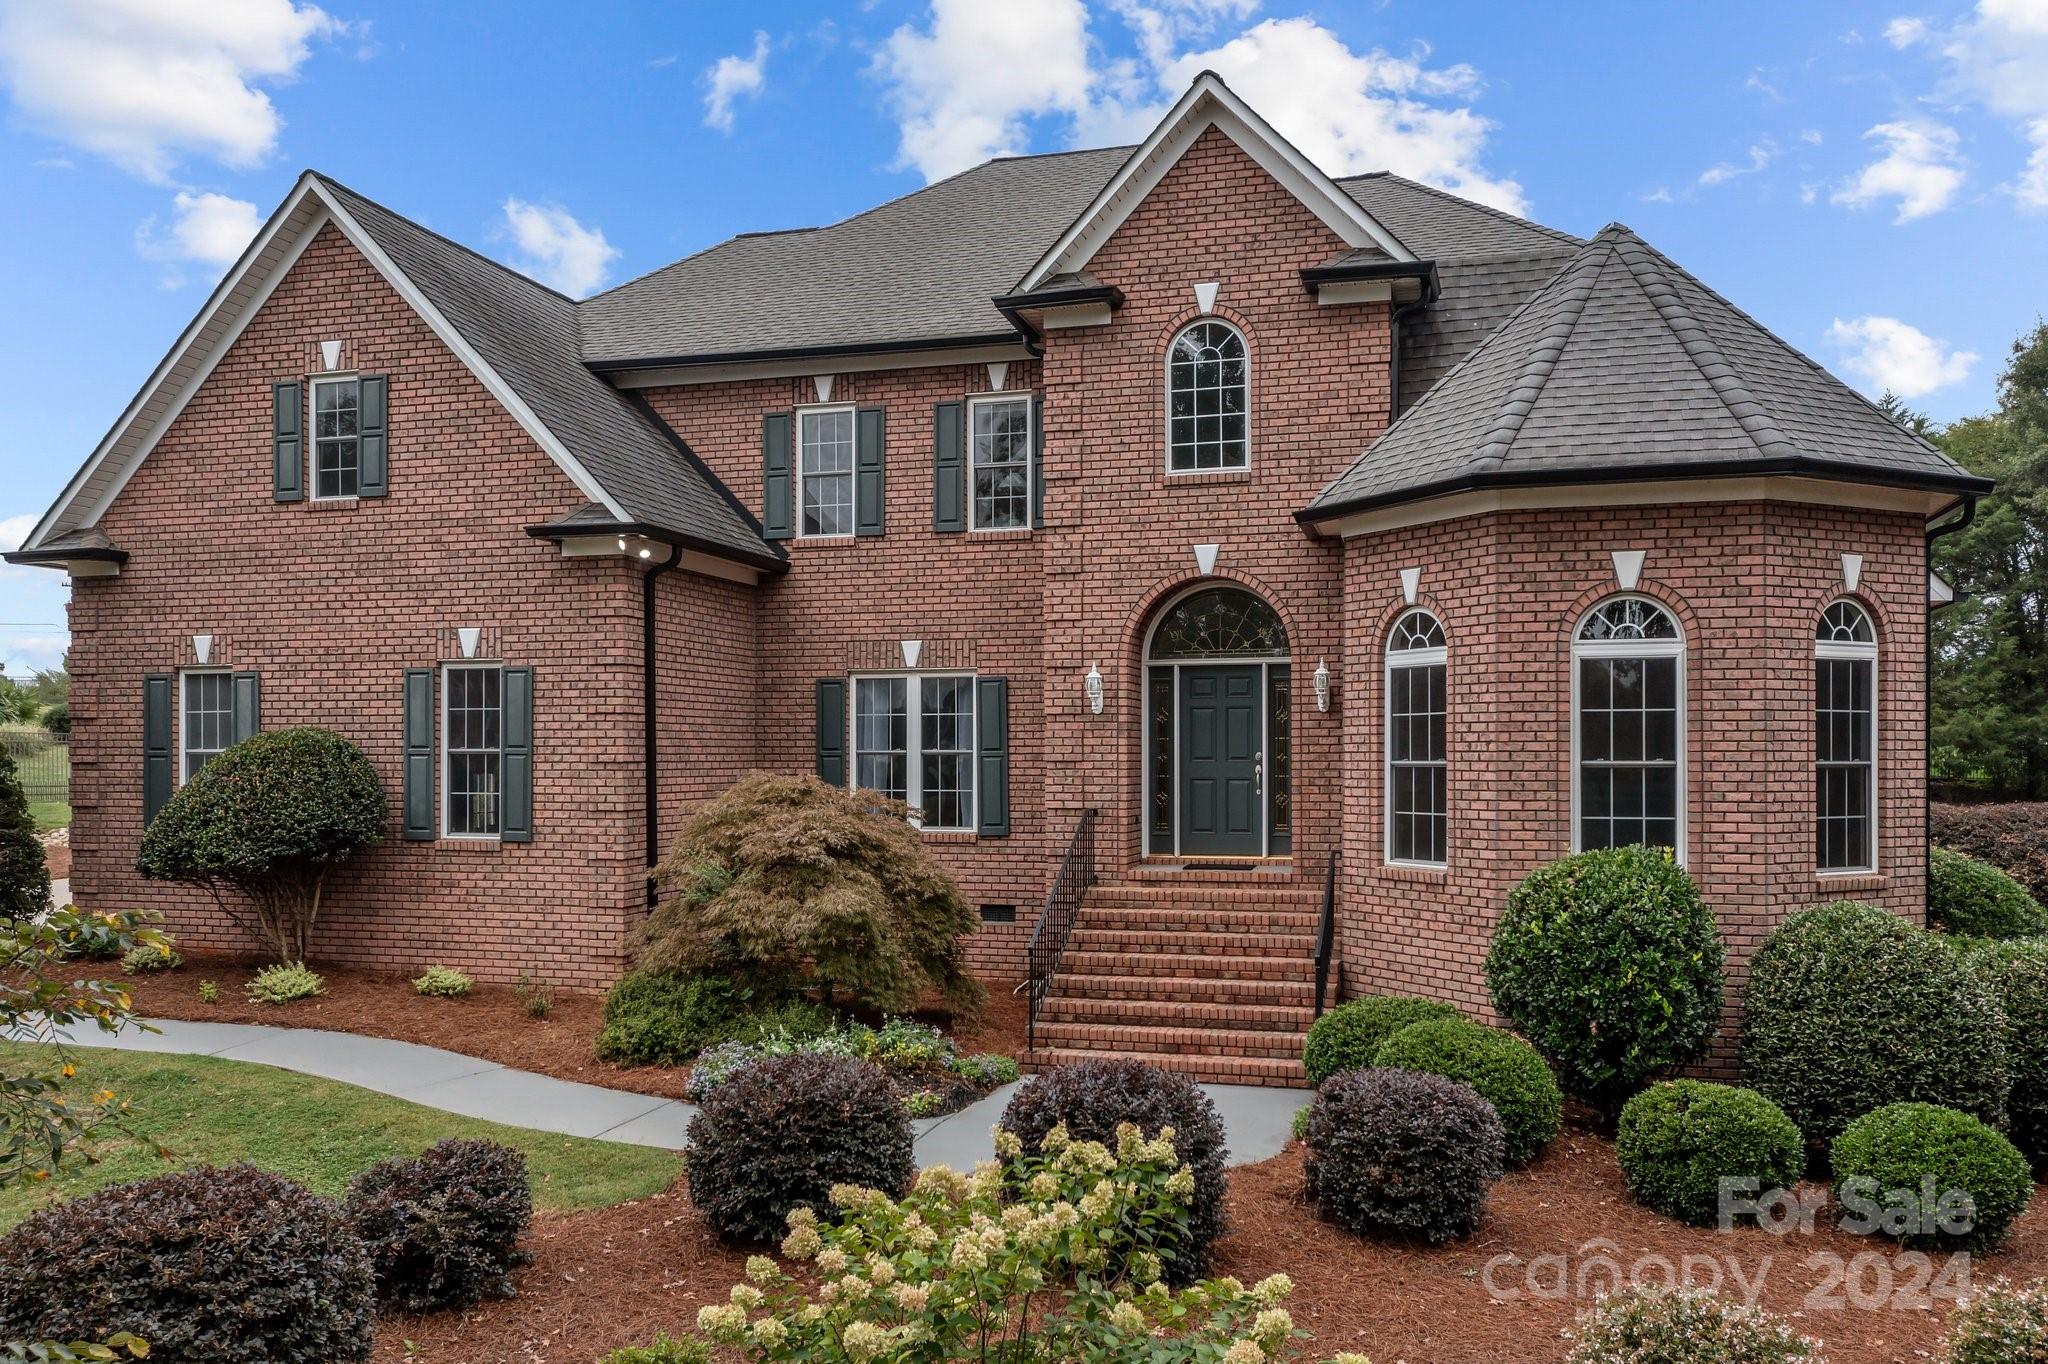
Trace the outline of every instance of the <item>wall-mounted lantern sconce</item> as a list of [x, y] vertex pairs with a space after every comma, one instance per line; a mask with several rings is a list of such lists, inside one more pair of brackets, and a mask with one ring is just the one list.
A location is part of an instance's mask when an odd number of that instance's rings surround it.
[[1327, 712], [1330, 704], [1331, 676], [1325, 660], [1320, 660], [1313, 676], [1313, 684], [1318, 712]]
[[1096, 664], [1092, 663], [1084, 681], [1084, 690], [1092, 714], [1100, 715], [1104, 709], [1105, 689], [1104, 680]]

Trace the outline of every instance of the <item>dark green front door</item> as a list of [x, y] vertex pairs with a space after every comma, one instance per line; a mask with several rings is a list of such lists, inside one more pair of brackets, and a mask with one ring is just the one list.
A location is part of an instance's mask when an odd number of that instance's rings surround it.
[[1179, 851], [1186, 856], [1258, 856], [1263, 854], [1263, 670], [1257, 666], [1185, 666], [1180, 669]]

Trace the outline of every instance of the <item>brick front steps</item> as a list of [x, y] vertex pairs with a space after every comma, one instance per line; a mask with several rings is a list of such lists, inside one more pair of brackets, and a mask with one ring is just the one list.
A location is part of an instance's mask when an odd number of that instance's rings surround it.
[[1300, 1050], [1314, 1011], [1314, 951], [1321, 904], [1321, 886], [1292, 878], [1193, 874], [1165, 877], [1148, 868], [1140, 877], [1093, 887], [1085, 899], [1038, 1022], [1035, 1048], [1023, 1060], [1032, 1071], [1112, 1055], [1130, 1057], [1212, 1083], [1292, 1087], [1305, 1086]]

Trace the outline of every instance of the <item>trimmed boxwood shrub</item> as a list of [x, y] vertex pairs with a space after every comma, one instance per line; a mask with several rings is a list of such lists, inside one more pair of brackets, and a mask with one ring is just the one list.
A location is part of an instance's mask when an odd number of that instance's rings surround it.
[[1697, 1226], [1715, 1226], [1720, 1212], [1720, 1180], [1753, 1179], [1752, 1196], [1794, 1186], [1805, 1173], [1805, 1143], [1800, 1131], [1776, 1104], [1752, 1090], [1683, 1078], [1655, 1084], [1630, 1100], [1620, 1114], [1616, 1143], [1617, 1155], [1632, 1198], [1648, 1208]]
[[1562, 1093], [1546, 1062], [1527, 1042], [1503, 1030], [1459, 1019], [1412, 1024], [1386, 1041], [1374, 1058], [1373, 1065], [1430, 1073], [1466, 1083], [1493, 1105], [1503, 1125], [1505, 1162], [1512, 1167], [1528, 1164], [1558, 1134], [1562, 1125]]
[[1117, 1126], [1131, 1122], [1150, 1140], [1164, 1127], [1173, 1127], [1176, 1153], [1195, 1175], [1195, 1191], [1188, 1208], [1189, 1224], [1185, 1240], [1165, 1259], [1164, 1277], [1173, 1284], [1191, 1283], [1208, 1272], [1213, 1244], [1226, 1230], [1227, 1144], [1221, 1116], [1212, 1100], [1185, 1076], [1126, 1059], [1114, 1058], [1063, 1066], [1034, 1077], [1014, 1094], [999, 1124], [1019, 1137], [1026, 1151], [1037, 1151], [1052, 1127], [1064, 1123], [1071, 1138], [1115, 1145]]
[[1768, 937], [1753, 959], [1742, 1015], [1742, 1060], [1744, 1081], [1780, 1106], [1813, 1144], [1829, 1142], [1853, 1119], [1891, 1102], [1915, 1100], [1955, 1107], [1994, 1123], [2001, 1121], [2010, 1084], [2002, 1015], [1987, 988], [1941, 938], [1875, 906], [1845, 901], [1796, 912]]
[[1979, 945], [1967, 949], [1965, 958], [1990, 990], [2004, 1018], [2006, 1051], [2011, 1082], [2007, 1103], [2007, 1134], [2040, 1172], [2048, 1169], [2048, 940], [2025, 940]]
[[612, 985], [605, 998], [604, 1021], [595, 1046], [600, 1060], [633, 1065], [677, 1065], [689, 1062], [706, 1047], [730, 1038], [745, 1010], [745, 1002], [728, 978], [716, 975], [688, 975], [636, 970]]
[[0, 1339], [102, 1340], [124, 1330], [148, 1340], [152, 1360], [225, 1364], [332, 1364], [371, 1358], [373, 1297], [371, 1264], [342, 1207], [281, 1176], [246, 1165], [228, 1168], [200, 1167], [120, 1185], [37, 1212], [0, 1241]]
[[[1983, 1251], [1996, 1250], [2031, 1199], [2034, 1185], [2026, 1159], [2010, 1141], [1971, 1115], [1928, 1103], [1899, 1103], [1885, 1106], [1852, 1121], [1833, 1142], [1830, 1153], [1837, 1201], [1847, 1218], [1877, 1216], [1874, 1211], [1905, 1197], [1919, 1213], [1904, 1229], [1880, 1219], [1876, 1229], [1918, 1249]], [[1930, 1180], [1937, 1199], [1955, 1189], [1969, 1195], [1960, 1226], [1936, 1226], [1937, 1209], [1919, 1207], [1925, 1180]]]
[[722, 1237], [755, 1244], [777, 1243], [785, 1233], [787, 1215], [797, 1207], [825, 1210], [830, 1189], [840, 1183], [878, 1189], [896, 1198], [908, 1191], [913, 1175], [910, 1120], [886, 1073], [872, 1064], [844, 1057], [800, 1054], [763, 1059], [710, 1093], [689, 1125], [686, 1170], [691, 1199]]
[[448, 1139], [414, 1158], [391, 1158], [370, 1166], [351, 1183], [347, 1203], [349, 1215], [371, 1258], [380, 1310], [421, 1312], [515, 1295], [510, 1273], [528, 1259], [517, 1246], [532, 1220], [532, 1201], [525, 1157], [513, 1148], [487, 1141]]
[[1307, 1190], [1321, 1214], [1356, 1234], [1441, 1243], [1470, 1235], [1481, 1221], [1490, 1187], [1503, 1172], [1503, 1132], [1496, 1110], [1468, 1085], [1431, 1074], [1399, 1069], [1368, 1069], [1340, 1073], [1323, 1084], [1311, 1108], [1305, 1141]]
[[1370, 1067], [1379, 1048], [1393, 1035], [1412, 1024], [1428, 1021], [1460, 1019], [1462, 1015], [1451, 1005], [1439, 1001], [1405, 996], [1368, 996], [1339, 1005], [1315, 1020], [1309, 1029], [1303, 1051], [1303, 1062], [1309, 1083], [1315, 1085], [1342, 1071]]
[[2018, 881], [1996, 867], [1965, 854], [1938, 847], [1930, 848], [1928, 903], [1928, 924], [1958, 936], [2004, 940], [2048, 934], [2048, 913]]
[[1755, 1307], [1725, 1301], [1704, 1288], [1669, 1290], [1653, 1287], [1634, 1287], [1605, 1298], [1579, 1318], [1577, 1341], [1565, 1364], [1825, 1364], [1817, 1343], [1801, 1336], [1783, 1319]]
[[1610, 1115], [1650, 1078], [1704, 1056], [1717, 1025], [1722, 997], [1724, 946], [1717, 927], [1692, 880], [1666, 851], [1637, 846], [1577, 854], [1538, 869], [1512, 891], [1485, 963], [1494, 1006], [1554, 1064], [1565, 1091]]
[[2006, 872], [2028, 890], [2039, 902], [2048, 903], [2048, 802], [2017, 802], [1968, 805], [1934, 802], [1930, 804], [1931, 838], [1936, 845], [1967, 854]]
[[2001, 1277], [1958, 1306], [1950, 1319], [1944, 1359], [1947, 1364], [2037, 1364], [2048, 1359], [2048, 1280], [2037, 1279], [2021, 1287]]

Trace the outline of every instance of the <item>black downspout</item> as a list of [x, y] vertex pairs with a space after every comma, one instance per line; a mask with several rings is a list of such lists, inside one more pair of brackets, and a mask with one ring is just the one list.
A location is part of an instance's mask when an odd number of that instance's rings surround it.
[[658, 902], [658, 889], [652, 875], [659, 861], [658, 798], [659, 754], [657, 712], [656, 617], [656, 579], [680, 565], [682, 550], [671, 544], [668, 559], [645, 570], [642, 581], [643, 615], [643, 706], [645, 863], [649, 875], [647, 883], [647, 903], [650, 908]]
[[[1926, 790], [1931, 778], [1934, 648], [1931, 609], [1928, 614], [1923, 683], [1923, 845], [1932, 847], [1932, 799]], [[1935, 540], [1964, 530], [1974, 522], [1978, 504], [1976, 496], [1968, 495], [1963, 498], [1961, 516], [1954, 520], [1928, 527], [1925, 537], [1925, 567], [1930, 585], [1932, 577], [1932, 548]], [[1923, 925], [1931, 902], [1931, 877], [1923, 867]]]
[[1389, 408], [1389, 425], [1400, 416], [1400, 395], [1402, 344], [1402, 322], [1408, 314], [1431, 302], [1427, 289], [1417, 298], [1394, 308], [1391, 313], [1389, 381], [1390, 385]]

